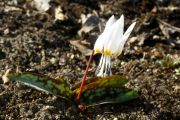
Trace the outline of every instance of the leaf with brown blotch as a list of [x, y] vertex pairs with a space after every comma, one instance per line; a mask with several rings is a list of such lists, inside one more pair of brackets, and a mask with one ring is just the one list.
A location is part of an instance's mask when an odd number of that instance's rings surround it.
[[38, 74], [26, 73], [12, 73], [8, 75], [8, 78], [11, 80], [18, 81], [22, 82], [27, 85], [43, 91], [45, 91], [58, 96], [62, 97], [66, 99], [71, 98], [72, 91], [71, 91], [69, 87], [64, 80], [59, 78], [57, 79], [50, 78], [46, 76], [36, 75]]
[[[112, 75], [114, 76], [103, 77], [105, 78], [97, 77], [91, 78], [86, 81], [84, 87], [83, 86], [83, 91], [85, 91], [91, 89], [99, 88], [103, 87], [108, 88], [119, 88], [124, 87], [124, 86], [127, 82], [127, 80], [121, 76], [117, 75]], [[80, 83], [76, 83], [74, 87], [73, 88], [73, 92], [74, 94], [78, 94], [79, 93], [79, 89]]]

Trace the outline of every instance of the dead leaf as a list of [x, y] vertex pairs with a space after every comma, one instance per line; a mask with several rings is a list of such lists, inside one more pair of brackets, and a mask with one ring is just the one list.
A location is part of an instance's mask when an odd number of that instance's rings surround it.
[[70, 44], [71, 44], [77, 47], [80, 52], [86, 56], [90, 56], [90, 55], [92, 51], [92, 50], [88, 48], [88, 45], [85, 41], [84, 43], [80, 40], [70, 40]]

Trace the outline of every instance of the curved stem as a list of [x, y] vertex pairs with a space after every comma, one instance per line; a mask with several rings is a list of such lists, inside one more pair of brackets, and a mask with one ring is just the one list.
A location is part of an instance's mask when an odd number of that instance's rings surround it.
[[83, 87], [84, 86], [87, 75], [89, 67], [93, 58], [94, 52], [94, 51], [93, 49], [89, 59], [85, 72], [84, 76], [83, 76], [80, 88], [79, 94], [78, 94], [76, 99], [79, 103], [80, 98], [82, 93]]

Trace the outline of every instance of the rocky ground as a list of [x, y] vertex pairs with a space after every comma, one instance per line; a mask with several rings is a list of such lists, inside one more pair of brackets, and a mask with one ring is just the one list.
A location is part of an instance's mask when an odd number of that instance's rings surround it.
[[[93, 0], [51, 0], [48, 5], [37, 3], [37, 0], [19, 0], [5, 1], [0, 0], [0, 107], [0, 119], [10, 120], [39, 119], [45, 120], [52, 119], [93, 119], [102, 120], [106, 119], [113, 120], [121, 119], [144, 120], [174, 120], [180, 118], [180, 90], [180, 26], [179, 22], [180, 16], [180, 4], [178, 0], [167, 1], [139, 0], [103, 0], [99, 1]], [[6, 70], [10, 68], [17, 71], [24, 72], [29, 71], [50, 76], [61, 76], [71, 85], [77, 81], [80, 81], [85, 70], [90, 50], [93, 48], [94, 42], [102, 30], [106, 20], [113, 14], [118, 18], [123, 13], [125, 17], [125, 29], [135, 20], [137, 23], [125, 47], [123, 54], [113, 61], [113, 65], [112, 70], [113, 74], [117, 74], [125, 76], [129, 81], [126, 86], [137, 91], [140, 95], [139, 99], [123, 104], [116, 104], [96, 106], [88, 109], [82, 113], [75, 109], [65, 101], [57, 97], [26, 86], [18, 82], [9, 82], [5, 83], [1, 78], [5, 73]], [[90, 68], [88, 76], [93, 76], [100, 56], [95, 56], [94, 61]]]

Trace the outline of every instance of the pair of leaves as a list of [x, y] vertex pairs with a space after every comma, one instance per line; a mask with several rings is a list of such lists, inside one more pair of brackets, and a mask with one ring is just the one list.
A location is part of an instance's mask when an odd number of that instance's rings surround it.
[[[128, 101], [134, 99], [138, 97], [138, 95], [135, 91], [124, 88], [124, 86], [127, 82], [128, 81], [120, 76], [108, 76], [110, 77], [101, 78], [97, 77], [91, 78], [86, 80], [85, 85], [83, 89], [82, 95], [80, 100], [79, 103], [88, 106], [92, 106], [101, 104], [114, 103], [120, 103]], [[71, 90], [68, 85], [64, 80], [59, 78], [53, 79], [46, 76], [41, 76], [36, 74], [26, 73], [16, 73], [12, 74], [9, 74], [8, 77], [10, 80], [19, 81], [23, 82], [25, 84], [33, 87], [40, 90], [56, 95], [65, 99], [69, 101], [75, 101], [76, 97], [79, 92], [80, 82], [76, 83]]]

